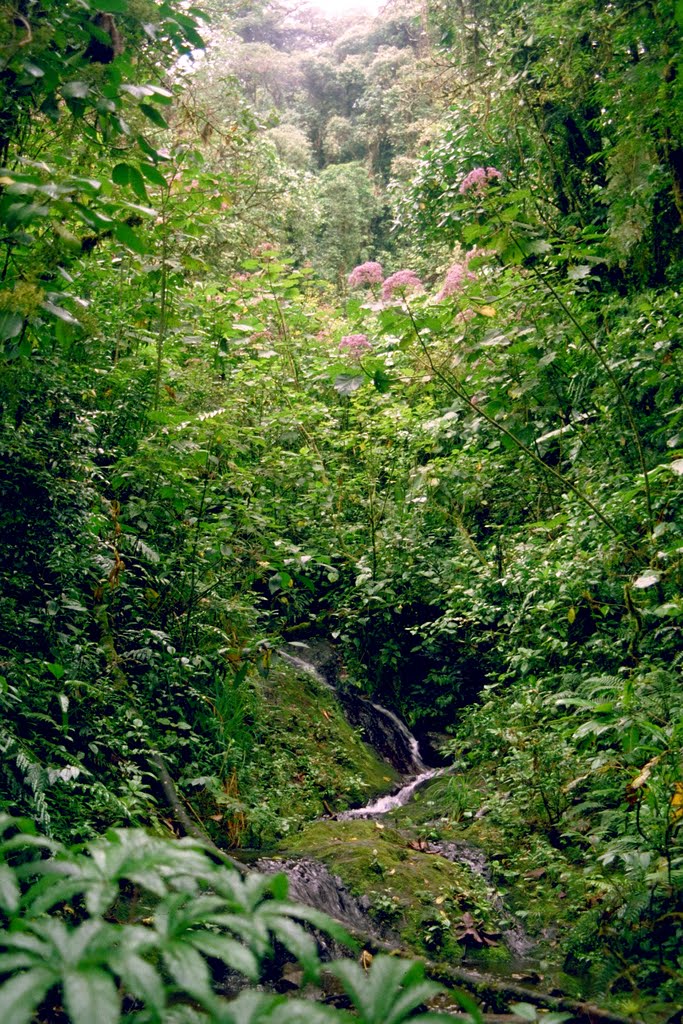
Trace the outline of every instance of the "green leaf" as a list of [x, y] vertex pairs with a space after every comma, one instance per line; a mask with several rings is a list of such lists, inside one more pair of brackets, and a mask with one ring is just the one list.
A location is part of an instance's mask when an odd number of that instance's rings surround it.
[[37, 218], [49, 216], [50, 210], [48, 206], [42, 204], [28, 203], [12, 203], [7, 210], [6, 218], [8, 226], [12, 227], [22, 224], [26, 224]]
[[141, 173], [153, 184], [163, 187], [168, 187], [168, 184], [165, 178], [155, 166], [148, 164], [141, 163], [139, 166]]
[[54, 974], [46, 968], [36, 968], [30, 971], [14, 976], [0, 988], [0, 1006], [2, 1010], [2, 1024], [28, 1024], [33, 1018], [36, 1009], [55, 980]]
[[128, 225], [122, 222], [117, 222], [114, 227], [114, 234], [117, 240], [138, 254], [143, 255], [148, 251], [146, 244], [139, 237]]
[[129, 183], [132, 189], [141, 201], [149, 201], [143, 177], [137, 167], [130, 165], [129, 168]]
[[381, 394], [385, 394], [390, 390], [391, 380], [384, 370], [379, 368], [374, 372], [373, 379], [373, 384], [376, 390]]
[[538, 1018], [538, 1010], [536, 1006], [525, 1002], [516, 1003], [510, 1004], [510, 1008], [516, 1015], [521, 1017], [526, 1021], [535, 1022]]
[[135, 997], [142, 1000], [158, 1014], [161, 1018], [166, 1005], [165, 988], [161, 977], [151, 964], [135, 953], [122, 950], [119, 956], [112, 958], [112, 966], [120, 976], [125, 985]]
[[89, 94], [90, 88], [87, 82], [83, 81], [72, 81], [64, 84], [61, 88], [62, 95], [66, 98], [75, 99], [85, 99]]
[[151, 106], [148, 104], [141, 103], [139, 106], [140, 111], [154, 124], [161, 128], [168, 128], [168, 124], [164, 118], [156, 108]]
[[126, 14], [128, 9], [128, 0], [95, 0], [92, 4], [92, 8], [97, 11], [101, 11], [106, 13], [121, 14]]
[[275, 1020], [270, 1011], [284, 1003], [283, 997], [248, 990], [240, 993], [238, 997], [226, 1004], [222, 1002], [215, 1007], [212, 1019], [218, 1024], [266, 1024]]
[[19, 905], [20, 899], [20, 891], [16, 876], [13, 870], [7, 864], [0, 864], [0, 907], [10, 914], [16, 911]]
[[[568, 267], [567, 275], [569, 280], [581, 280], [590, 276], [591, 268], [589, 265], [577, 265]], [[527, 1004], [518, 1004], [522, 1006]]]
[[359, 389], [363, 383], [364, 377], [362, 376], [346, 374], [339, 374], [335, 379], [333, 386], [336, 391], [342, 395], [349, 395]]
[[240, 943], [226, 936], [220, 935], [207, 930], [202, 932], [196, 931], [192, 933], [192, 945], [206, 955], [220, 960], [229, 966], [243, 974], [251, 980], [257, 981], [259, 977], [259, 967], [258, 962], [252, 951]]
[[164, 963], [173, 979], [181, 989], [198, 998], [207, 997], [211, 991], [210, 979], [207, 964], [201, 955], [186, 942], [177, 941], [168, 946], [163, 952]]
[[73, 1024], [84, 1024], [95, 1021], [99, 1024], [117, 1024], [120, 1018], [120, 1001], [113, 978], [102, 970], [95, 968], [73, 969], [63, 977], [63, 987], [65, 1004]]
[[291, 952], [303, 966], [306, 978], [314, 980], [319, 976], [320, 966], [317, 943], [313, 936], [293, 921], [287, 918], [277, 916], [269, 919], [268, 924], [270, 929], [283, 946]]
[[80, 326], [79, 321], [66, 309], [48, 300], [46, 300], [41, 304], [43, 308], [54, 316], [66, 323]]
[[111, 177], [113, 183], [120, 186], [125, 186], [129, 185], [130, 165], [122, 162], [117, 164], [112, 168]]
[[8, 340], [19, 335], [22, 329], [24, 322], [24, 318], [18, 313], [7, 311], [0, 311], [0, 341]]
[[116, 184], [123, 187], [130, 186], [137, 196], [144, 201], [148, 201], [148, 197], [143, 178], [138, 168], [125, 162], [122, 162], [115, 165], [111, 173], [112, 181]]
[[675, 6], [674, 11], [675, 19], [680, 28], [683, 29], [683, 0], [675, 0]]
[[[285, 1003], [272, 1009], [267, 1017], [261, 1018], [268, 1024], [327, 1024], [328, 1021], [332, 1024], [358, 1024], [357, 1018], [330, 1006], [318, 1005], [309, 1000], [303, 999], [288, 999]], [[453, 1024], [453, 1018], [449, 1018], [450, 1024]], [[243, 1024], [241, 1018], [238, 1024]]]
[[150, 85], [149, 88], [152, 94], [151, 99], [155, 102], [165, 105], [172, 103], [173, 97], [173, 93], [169, 90], [163, 87], [155, 85]]

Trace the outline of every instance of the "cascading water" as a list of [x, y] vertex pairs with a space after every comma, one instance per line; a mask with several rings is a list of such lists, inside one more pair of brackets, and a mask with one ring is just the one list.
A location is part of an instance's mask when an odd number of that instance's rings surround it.
[[371, 746], [402, 775], [420, 775], [428, 770], [420, 755], [418, 742], [403, 721], [392, 711], [360, 695], [354, 690], [344, 690], [335, 686], [336, 678], [334, 653], [326, 644], [316, 648], [296, 644], [297, 655], [281, 648], [277, 654], [285, 661], [316, 679], [320, 685], [333, 690], [350, 724], [361, 729], [365, 740]]
[[407, 744], [413, 760], [413, 766], [415, 770], [425, 772], [427, 768], [420, 754], [419, 744], [417, 740], [407, 727], [395, 713], [374, 702], [370, 702], [373, 708], [380, 714], [388, 718], [393, 724], [397, 732]]
[[405, 724], [394, 712], [353, 692], [338, 690], [329, 679], [334, 677], [332, 653], [325, 648], [320, 665], [314, 664], [315, 652], [303, 647], [313, 660], [281, 650], [277, 653], [286, 661], [313, 676], [320, 684], [334, 691], [350, 723], [362, 728], [367, 741], [401, 773], [414, 776], [397, 792], [382, 797], [365, 806], [340, 813], [336, 818], [343, 820], [380, 816], [407, 803], [421, 785], [440, 774], [442, 770], [428, 768], [421, 757], [418, 741]]
[[369, 818], [383, 815], [394, 809], [405, 805], [411, 798], [417, 789], [429, 780], [441, 774], [444, 769], [426, 769], [395, 793], [379, 798], [366, 806], [345, 811], [336, 815], [338, 820], [348, 820], [358, 818]]
[[[337, 821], [379, 817], [408, 803], [420, 786], [444, 773], [446, 769], [428, 768], [421, 757], [418, 741], [395, 713], [353, 692], [337, 689], [334, 654], [328, 644], [320, 651], [305, 651], [311, 658], [279, 651], [280, 657], [300, 670], [312, 675], [320, 684], [334, 691], [350, 723], [362, 728], [366, 740], [403, 774], [410, 777], [398, 791], [375, 800], [363, 807], [348, 810], [335, 815]], [[322, 863], [308, 858], [287, 861], [261, 860], [256, 867], [267, 873], [283, 869], [290, 879], [290, 894], [302, 902], [324, 910], [333, 917], [368, 934], [373, 934], [375, 926], [368, 914], [369, 901], [352, 896], [337, 876], [332, 875]], [[461, 863], [483, 878], [490, 891], [491, 905], [504, 917], [508, 916], [504, 903], [495, 889], [486, 857], [482, 850], [463, 841], [430, 843], [429, 852]], [[501, 929], [503, 941], [513, 955], [523, 962], [534, 946], [519, 922], [506, 923]], [[335, 955], [331, 948], [329, 955]]]

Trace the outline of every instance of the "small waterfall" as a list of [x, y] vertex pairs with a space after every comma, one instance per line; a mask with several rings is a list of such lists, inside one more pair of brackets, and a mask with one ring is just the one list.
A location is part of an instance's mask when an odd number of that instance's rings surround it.
[[338, 813], [336, 816], [338, 820], [347, 820], [359, 818], [368, 818], [383, 815], [392, 810], [405, 805], [419, 787], [429, 780], [441, 774], [443, 769], [427, 769], [418, 775], [410, 782], [395, 793], [391, 795], [384, 796], [365, 806]]
[[340, 689], [335, 685], [336, 679], [334, 652], [327, 643], [310, 647], [304, 644], [295, 644], [300, 653], [294, 654], [289, 650], [278, 649], [278, 655], [283, 660], [316, 679], [320, 685], [333, 690], [350, 724], [361, 729], [365, 741], [371, 746], [402, 775], [420, 775], [427, 772], [427, 767], [421, 757], [418, 742], [406, 725], [394, 712], [360, 695], [357, 691]]
[[289, 664], [313, 677], [321, 685], [331, 690], [335, 690], [334, 686], [312, 662], [298, 656], [293, 655], [279, 648], [277, 653], [280, 658]]
[[427, 767], [421, 758], [418, 741], [405, 724], [394, 712], [374, 702], [370, 702], [375, 709], [379, 713], [389, 718], [394, 725], [397, 731], [407, 743], [412, 756], [414, 769], [419, 772], [423, 772], [427, 771]]

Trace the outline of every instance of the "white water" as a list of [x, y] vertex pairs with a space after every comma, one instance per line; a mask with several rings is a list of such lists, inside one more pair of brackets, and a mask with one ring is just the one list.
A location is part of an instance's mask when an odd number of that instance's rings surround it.
[[[417, 774], [405, 785], [396, 792], [382, 797], [363, 807], [342, 812], [337, 815], [338, 820], [345, 820], [383, 815], [394, 809], [405, 805], [420, 786], [429, 780], [443, 773], [444, 769], [428, 769], [420, 754], [418, 741], [405, 724], [393, 711], [366, 699], [378, 714], [391, 721], [394, 729], [404, 740], [410, 752], [413, 768]], [[309, 660], [290, 654], [280, 649], [277, 654], [284, 660], [312, 676], [322, 685], [334, 691], [335, 687], [328, 682], [320, 671]]]
[[428, 769], [417, 776], [394, 794], [382, 797], [363, 807], [342, 812], [336, 815], [338, 820], [346, 820], [384, 815], [393, 809], [403, 806], [409, 801], [415, 791], [424, 783], [442, 773], [444, 769]]
[[417, 772], [426, 772], [427, 768], [422, 759], [420, 754], [418, 741], [396, 714], [390, 710], [373, 702], [370, 702], [375, 710], [391, 720], [399, 733], [403, 736], [408, 744], [413, 760], [413, 766]]
[[311, 662], [299, 657], [290, 654], [278, 648], [277, 653], [279, 657], [295, 667], [311, 676], [321, 685], [330, 690], [334, 690], [334, 688]]

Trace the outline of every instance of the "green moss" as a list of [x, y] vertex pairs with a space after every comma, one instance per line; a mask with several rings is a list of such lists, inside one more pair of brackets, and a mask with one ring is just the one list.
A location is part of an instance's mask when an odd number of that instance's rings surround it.
[[491, 907], [485, 882], [461, 864], [453, 863], [438, 855], [414, 849], [405, 833], [378, 821], [317, 821], [283, 843], [282, 850], [287, 854], [306, 855], [321, 861], [340, 877], [354, 894], [368, 896], [376, 918], [396, 931], [410, 950], [460, 959], [465, 948], [457, 939], [463, 912], [469, 912], [476, 921], [492, 931], [495, 927], [495, 915]]
[[250, 781], [244, 793], [248, 830], [246, 842], [265, 847], [311, 819], [364, 803], [392, 789], [398, 779], [397, 773], [361, 740], [358, 732], [346, 720], [332, 691], [318, 683], [312, 676], [278, 661], [258, 685], [260, 735], [250, 763]]

